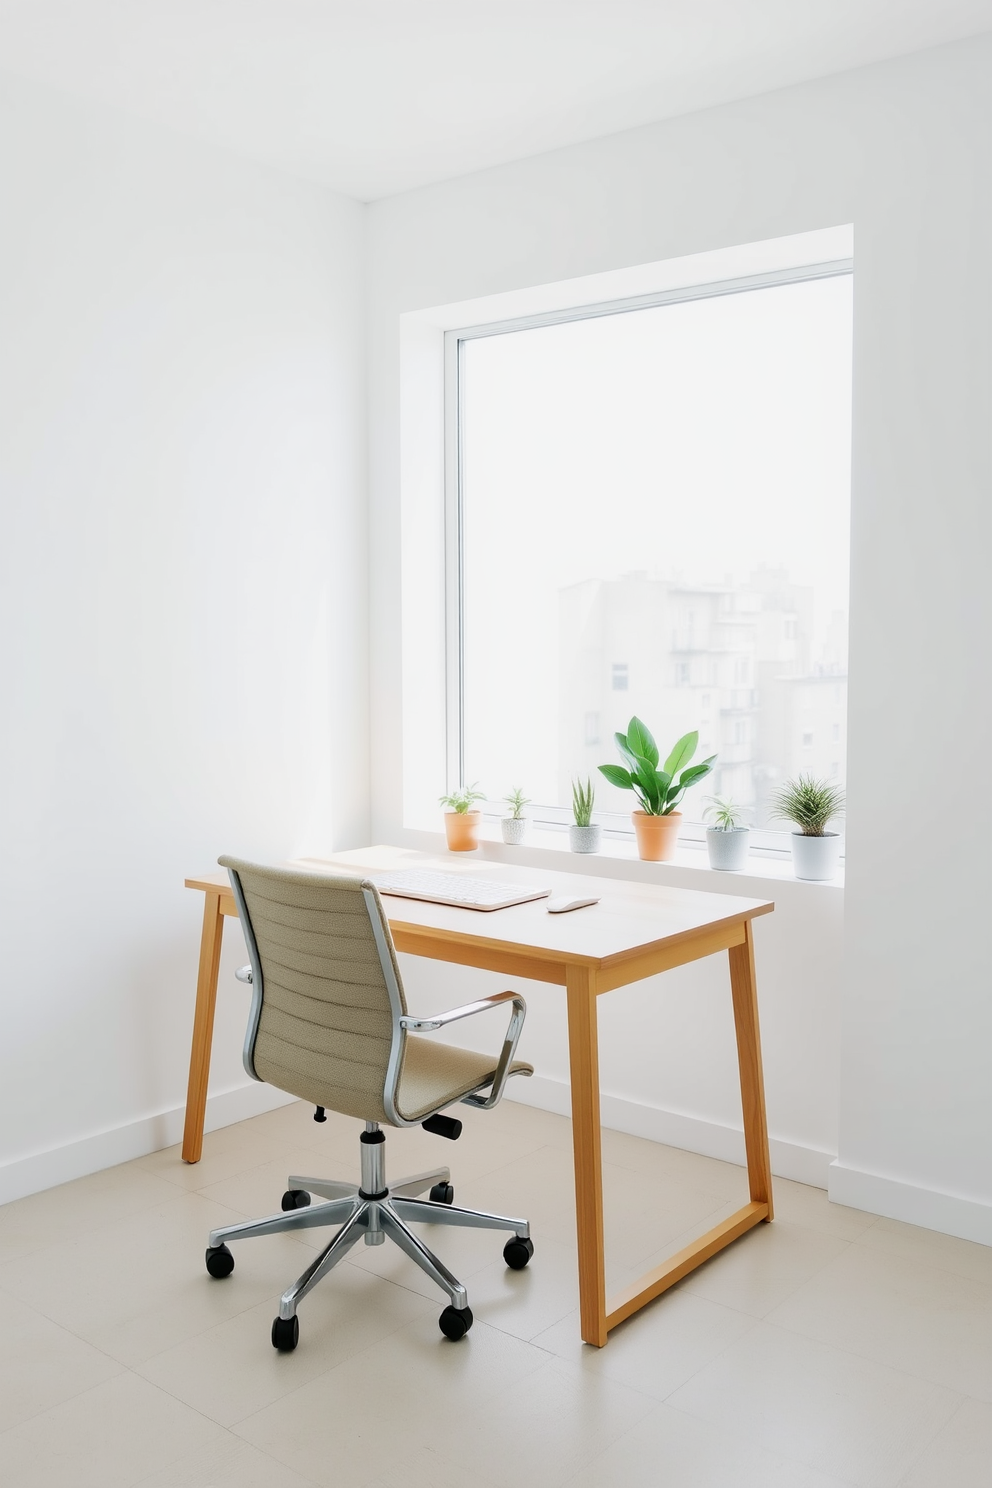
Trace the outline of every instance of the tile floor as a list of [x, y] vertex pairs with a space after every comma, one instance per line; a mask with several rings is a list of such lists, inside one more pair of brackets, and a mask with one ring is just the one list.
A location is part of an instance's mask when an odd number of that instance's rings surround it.
[[[357, 1165], [357, 1124], [337, 1117], [317, 1127], [310, 1108], [296, 1104], [207, 1136], [203, 1162], [191, 1169], [173, 1148], [0, 1208], [0, 1481], [14, 1488], [351, 1488], [546, 1488], [624, 1488], [633, 1483], [681, 1488], [983, 1488], [992, 1483], [992, 1250], [829, 1204], [821, 1191], [778, 1179], [776, 1223], [752, 1233], [613, 1334], [605, 1351], [588, 1349], [578, 1340], [569, 1122], [508, 1100], [493, 1114], [466, 1112], [464, 1138], [452, 1145], [418, 1131], [388, 1133], [388, 1171], [394, 1176], [449, 1161], [459, 1202], [528, 1215], [537, 1247], [532, 1267], [518, 1274], [503, 1267], [499, 1235], [444, 1229], [427, 1238], [467, 1285], [477, 1322], [466, 1341], [450, 1345], [436, 1328], [443, 1299], [394, 1247], [359, 1248], [303, 1303], [298, 1351], [278, 1356], [268, 1341], [278, 1296], [324, 1242], [319, 1231], [242, 1243], [230, 1280], [207, 1278], [201, 1256], [210, 1227], [275, 1210], [290, 1170], [351, 1178]], [[744, 1200], [744, 1174], [737, 1168], [616, 1133], [604, 1133], [612, 1288]]]

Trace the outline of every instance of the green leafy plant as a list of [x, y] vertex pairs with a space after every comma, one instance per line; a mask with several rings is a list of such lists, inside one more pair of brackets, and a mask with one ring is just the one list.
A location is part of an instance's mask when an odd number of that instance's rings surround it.
[[582, 827], [587, 827], [591, 825], [591, 819], [595, 798], [595, 789], [590, 779], [586, 778], [584, 784], [580, 778], [572, 781], [572, 806], [575, 825]]
[[826, 822], [843, 812], [845, 798], [843, 789], [827, 781], [819, 780], [809, 775], [801, 774], [781, 786], [772, 798], [772, 817], [789, 820], [799, 828], [802, 835], [819, 837], [826, 836]]
[[730, 797], [707, 797], [710, 804], [703, 813], [704, 819], [710, 822], [715, 829], [726, 832], [736, 830], [744, 825], [744, 811]]
[[687, 733], [676, 743], [661, 769], [658, 768], [659, 751], [652, 735], [645, 725], [636, 716], [629, 722], [627, 735], [618, 732], [614, 735], [618, 750], [627, 767], [608, 764], [599, 766], [599, 770], [612, 785], [634, 791], [645, 813], [654, 816], [669, 815], [676, 809], [686, 789], [710, 773], [717, 758], [715, 754], [695, 766], [688, 767], [698, 745], [698, 731]]
[[472, 785], [460, 787], [450, 794], [439, 798], [439, 804], [451, 811], [460, 814], [465, 814], [471, 809], [476, 801], [486, 799], [484, 792], [477, 790], [477, 782]]
[[522, 787], [513, 788], [503, 799], [511, 808], [511, 819], [518, 820], [523, 816], [523, 807], [531, 801], [523, 793]]

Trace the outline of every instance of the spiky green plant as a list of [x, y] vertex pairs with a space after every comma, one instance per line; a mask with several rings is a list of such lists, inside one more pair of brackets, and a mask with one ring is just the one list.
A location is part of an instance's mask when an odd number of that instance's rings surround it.
[[580, 779], [572, 780], [572, 806], [575, 825], [582, 827], [588, 827], [591, 823], [591, 819], [595, 798], [595, 788], [588, 777], [584, 782]]
[[477, 782], [470, 786], [462, 786], [450, 793], [439, 798], [439, 804], [451, 811], [460, 814], [465, 814], [470, 810], [476, 801], [486, 799], [485, 793], [477, 790]]
[[820, 837], [826, 835], [827, 821], [843, 812], [845, 796], [842, 788], [827, 781], [818, 780], [810, 775], [799, 774], [795, 779], [787, 781], [775, 793], [772, 799], [772, 817], [791, 821], [798, 827], [802, 835]]
[[522, 787], [515, 787], [503, 798], [511, 809], [511, 819], [518, 820], [523, 816], [523, 807], [531, 801], [523, 793]]
[[615, 743], [628, 768], [611, 764], [599, 765], [599, 770], [610, 783], [620, 788], [634, 791], [644, 812], [649, 815], [668, 815], [674, 811], [688, 787], [698, 782], [712, 770], [716, 758], [715, 754], [693, 767], [688, 767], [698, 744], [698, 731], [689, 732], [676, 742], [662, 769], [658, 769], [659, 751], [652, 734], [636, 716], [629, 723], [627, 734], [615, 733]]
[[744, 825], [744, 811], [730, 797], [708, 797], [707, 800], [711, 803], [703, 812], [704, 819], [710, 822], [715, 829], [723, 831], [732, 831]]

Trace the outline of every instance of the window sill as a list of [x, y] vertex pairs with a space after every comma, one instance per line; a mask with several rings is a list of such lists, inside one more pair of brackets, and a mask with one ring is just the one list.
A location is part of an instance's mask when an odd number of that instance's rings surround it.
[[[844, 891], [844, 868], [835, 879], [823, 882], [796, 880], [790, 854], [753, 849], [746, 867], [738, 871], [710, 869], [705, 842], [680, 843], [674, 859], [663, 864], [641, 861], [632, 837], [604, 834], [601, 850], [595, 854], [575, 854], [569, 850], [567, 829], [532, 825], [524, 843], [516, 847], [503, 843], [498, 818], [488, 818], [482, 823], [480, 847], [474, 854], [450, 854], [451, 859], [482, 860], [605, 877], [657, 883], [753, 897], [769, 891], [763, 885], [793, 884], [799, 891]], [[404, 832], [407, 844], [431, 851], [445, 850], [443, 833]]]

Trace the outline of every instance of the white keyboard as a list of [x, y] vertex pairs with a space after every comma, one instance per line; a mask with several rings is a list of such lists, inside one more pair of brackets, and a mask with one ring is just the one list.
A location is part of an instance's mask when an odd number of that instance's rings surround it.
[[381, 893], [474, 910], [491, 911], [550, 896], [550, 888], [529, 886], [480, 878], [470, 875], [419, 869], [406, 869], [392, 872], [374, 872], [368, 876]]

